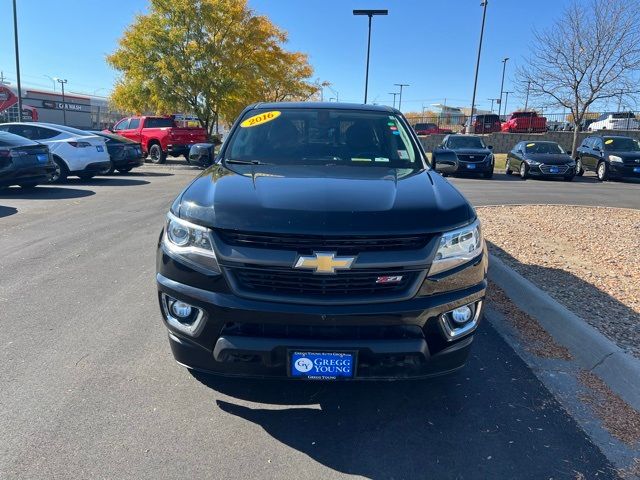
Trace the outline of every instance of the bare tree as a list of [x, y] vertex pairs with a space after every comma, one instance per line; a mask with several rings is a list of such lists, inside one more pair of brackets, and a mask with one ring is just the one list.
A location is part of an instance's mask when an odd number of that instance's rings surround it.
[[640, 7], [637, 0], [574, 0], [551, 27], [543, 31], [534, 31], [534, 50], [517, 71], [517, 78], [521, 85], [530, 84], [529, 95], [540, 100], [544, 106], [564, 107], [570, 111], [576, 126], [573, 137], [572, 152], [576, 151], [579, 127], [593, 103], [616, 97], [628, 96], [638, 92], [638, 69], [640, 65]]

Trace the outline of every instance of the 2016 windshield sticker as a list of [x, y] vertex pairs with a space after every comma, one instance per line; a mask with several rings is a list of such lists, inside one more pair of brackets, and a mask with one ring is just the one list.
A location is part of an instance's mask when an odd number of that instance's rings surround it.
[[258, 126], [273, 120], [277, 118], [281, 115], [281, 111], [270, 111], [256, 115], [255, 115], [243, 121], [240, 125], [243, 128], [248, 128]]
[[604, 143], [608, 145], [609, 144], [613, 143], [614, 140], [613, 139], [609, 139], [604, 142]]

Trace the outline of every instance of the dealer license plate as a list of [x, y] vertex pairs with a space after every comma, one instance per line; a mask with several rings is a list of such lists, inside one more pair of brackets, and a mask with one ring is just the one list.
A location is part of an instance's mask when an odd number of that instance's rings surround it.
[[550, 173], [557, 173], [559, 172], [559, 168], [555, 167], [550, 167]]
[[635, 172], [633, 173], [640, 173], [640, 167], [634, 167], [633, 171]]
[[354, 376], [356, 354], [348, 352], [314, 352], [292, 351], [290, 354], [290, 375], [293, 377], [320, 380], [334, 380], [340, 377], [345, 378], [350, 378]]
[[46, 154], [37, 154], [37, 160], [41, 163], [47, 163], [49, 159], [48, 155]]
[[476, 167], [476, 165], [474, 164], [467, 164], [467, 168], [470, 169], [475, 169]]

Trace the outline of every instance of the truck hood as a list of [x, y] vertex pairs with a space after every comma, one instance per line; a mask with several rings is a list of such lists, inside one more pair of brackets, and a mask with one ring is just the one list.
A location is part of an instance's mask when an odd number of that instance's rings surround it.
[[439, 175], [427, 170], [396, 169], [376, 166], [359, 167], [351, 166], [252, 166], [232, 165], [233, 170], [217, 165], [207, 170], [186, 188], [171, 209], [182, 218], [204, 226], [242, 231], [273, 233], [294, 233], [316, 235], [385, 235], [439, 232], [465, 225], [475, 219], [475, 212], [464, 197], [450, 184]]

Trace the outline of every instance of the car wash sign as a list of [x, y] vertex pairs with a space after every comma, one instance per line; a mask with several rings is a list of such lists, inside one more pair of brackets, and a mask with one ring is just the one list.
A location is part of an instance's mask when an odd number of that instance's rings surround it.
[[68, 111], [83, 111], [83, 107], [87, 105], [65, 102], [61, 102], [49, 100], [43, 100], [42, 103], [44, 108], [55, 109], [60, 109], [60, 110], [64, 109]]

